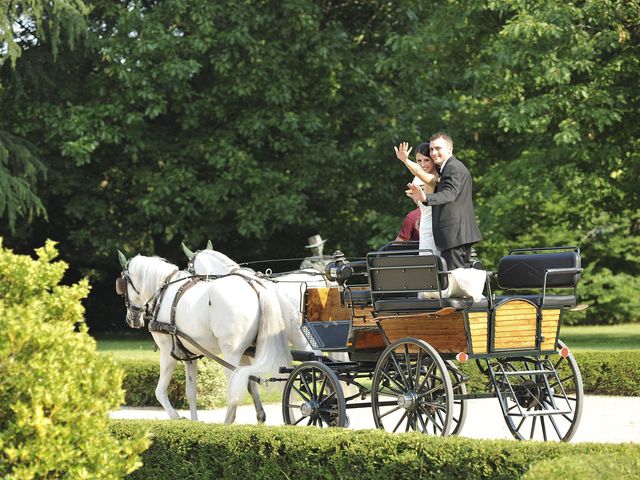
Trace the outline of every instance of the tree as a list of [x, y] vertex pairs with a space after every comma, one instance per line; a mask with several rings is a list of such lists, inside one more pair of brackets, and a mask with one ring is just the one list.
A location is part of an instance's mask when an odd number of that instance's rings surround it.
[[[61, 41], [66, 41], [71, 46], [87, 27], [83, 17], [89, 12], [82, 0], [57, 0], [53, 2], [42, 0], [27, 0], [0, 2], [0, 69], [14, 67], [23, 51], [33, 48], [46, 39], [55, 57]], [[0, 216], [6, 216], [9, 224], [10, 230], [14, 230], [17, 217], [30, 218], [39, 214], [46, 219], [46, 210], [36, 191], [37, 182], [46, 172], [46, 166], [40, 161], [34, 144], [9, 131], [0, 129]], [[0, 80], [0, 97], [3, 92], [2, 82]]]

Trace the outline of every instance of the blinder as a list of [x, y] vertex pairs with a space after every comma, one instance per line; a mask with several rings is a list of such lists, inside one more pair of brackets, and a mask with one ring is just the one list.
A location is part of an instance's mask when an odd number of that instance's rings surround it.
[[116, 279], [115, 283], [115, 287], [116, 293], [120, 296], [124, 296], [126, 291], [126, 282], [124, 278], [120, 277]]

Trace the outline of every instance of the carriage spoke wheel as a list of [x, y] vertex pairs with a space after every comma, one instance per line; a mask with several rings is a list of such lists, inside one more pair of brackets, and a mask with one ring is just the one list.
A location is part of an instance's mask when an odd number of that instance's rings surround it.
[[305, 362], [296, 367], [290, 375], [285, 385], [283, 395], [283, 415], [284, 423], [288, 425], [314, 426], [321, 427], [346, 427], [347, 423], [346, 406], [345, 398], [337, 376], [329, 367], [320, 362]]
[[386, 348], [377, 363], [372, 382], [371, 398], [375, 427], [393, 432], [417, 431], [426, 434], [446, 436], [450, 434], [453, 416], [453, 389], [447, 366], [435, 349], [426, 342], [416, 339], [401, 339], [394, 342]]
[[455, 398], [458, 395], [466, 395], [467, 393], [466, 385], [461, 376], [457, 371], [451, 361], [446, 362], [449, 367], [449, 375], [451, 379], [454, 398], [452, 413], [452, 430], [450, 435], [459, 435], [463, 427], [466, 420], [467, 410], [467, 400], [459, 399]]
[[[516, 439], [522, 439], [549, 441], [569, 441], [577, 430], [581, 417], [583, 405], [583, 386], [580, 371], [572, 353], [566, 358], [559, 355], [520, 358], [516, 360], [503, 360], [503, 367], [506, 372], [511, 372], [508, 376], [511, 388], [502, 380], [498, 379], [497, 384], [501, 398], [505, 403], [506, 411], [504, 415], [508, 428]], [[554, 369], [557, 375], [546, 375], [523, 372], [545, 370]], [[558, 351], [565, 347], [564, 342], [558, 341]]]

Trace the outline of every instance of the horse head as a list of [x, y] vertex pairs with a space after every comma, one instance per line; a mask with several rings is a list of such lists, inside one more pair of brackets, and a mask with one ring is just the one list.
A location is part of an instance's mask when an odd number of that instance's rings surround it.
[[119, 259], [122, 269], [120, 277], [116, 279], [116, 293], [122, 296], [127, 310], [126, 317], [126, 323], [132, 328], [138, 329], [144, 327], [144, 314], [146, 311], [147, 301], [143, 300], [139, 281], [133, 279], [130, 267], [135, 265], [137, 256], [130, 260], [127, 260], [124, 254], [118, 250]]
[[152, 306], [150, 305], [163, 286], [178, 272], [178, 268], [161, 258], [138, 255], [128, 260], [119, 252], [120, 261], [123, 268], [121, 275], [116, 281], [116, 292], [124, 297], [125, 305], [127, 309], [126, 322], [132, 328], [142, 328], [145, 323], [145, 315]]

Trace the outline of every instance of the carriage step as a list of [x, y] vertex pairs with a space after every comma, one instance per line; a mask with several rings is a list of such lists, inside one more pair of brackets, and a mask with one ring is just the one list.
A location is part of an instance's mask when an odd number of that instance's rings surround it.
[[524, 375], [551, 375], [556, 372], [552, 370], [542, 370], [528, 370], [506, 371], [499, 371], [495, 372], [495, 376], [503, 376]]
[[571, 409], [551, 409], [547, 410], [535, 410], [529, 411], [513, 412], [509, 414], [512, 416], [523, 417], [544, 416], [561, 415], [570, 414], [574, 411]]

